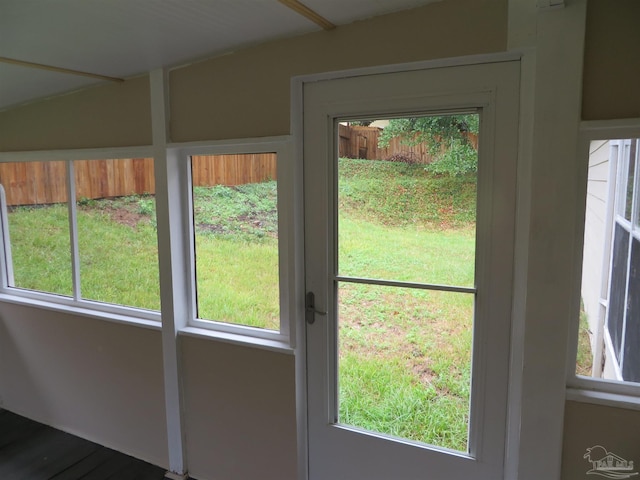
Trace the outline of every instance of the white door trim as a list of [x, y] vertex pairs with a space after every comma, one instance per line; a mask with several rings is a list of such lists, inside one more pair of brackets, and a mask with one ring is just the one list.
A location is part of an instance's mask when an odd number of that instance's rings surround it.
[[[491, 139], [494, 108], [499, 108], [511, 113], [511, 117], [496, 117], [501, 123], [503, 118], [511, 118], [508, 129], [504, 122], [502, 132], [507, 132], [513, 123], [516, 132], [505, 135], [498, 141], [482, 141], [487, 160], [494, 157], [490, 152], [495, 147], [499, 153], [494, 158], [502, 160], [491, 172], [491, 176], [483, 179], [484, 198], [479, 198], [479, 202], [486, 202], [488, 197], [490, 206], [485, 212], [494, 212], [502, 223], [496, 224], [509, 244], [508, 249], [503, 245], [499, 251], [495, 250], [498, 241], [486, 243], [487, 248], [482, 250], [487, 255], [486, 259], [494, 275], [489, 279], [479, 279], [483, 288], [482, 298], [495, 288], [501, 291], [502, 302], [479, 301], [477, 308], [485, 318], [506, 318], [506, 328], [494, 326], [480, 327], [480, 335], [487, 339], [504, 337], [498, 344], [505, 346], [506, 350], [494, 349], [508, 352], [508, 336], [511, 308], [511, 276], [512, 272], [511, 259], [506, 264], [504, 258], [512, 259], [508, 253], [513, 247], [513, 218], [515, 214], [515, 187], [516, 157], [514, 145], [517, 145], [517, 124], [512, 118], [517, 115], [518, 96], [517, 91], [519, 87], [519, 62], [513, 62], [509, 67], [501, 67], [498, 62], [494, 68], [490, 65], [482, 65], [460, 73], [454, 68], [428, 73], [430, 80], [438, 79], [440, 87], [432, 92], [420, 93], [420, 87], [411, 94], [403, 92], [389, 95], [398, 79], [403, 82], [410, 78], [417, 80], [416, 76], [394, 77], [390, 82], [390, 76], [384, 75], [371, 76], [370, 82], [374, 82], [375, 88], [386, 92], [383, 103], [370, 107], [368, 101], [360, 101], [355, 111], [350, 96], [358, 91], [359, 86], [354, 86], [353, 82], [341, 83], [331, 86], [331, 82], [322, 82], [330, 88], [322, 93], [318, 105], [322, 105], [318, 124], [315, 128], [323, 128], [322, 117], [342, 117], [346, 115], [372, 115], [398, 112], [425, 111], [450, 111], [477, 107], [483, 109], [485, 121], [485, 135]], [[502, 427], [489, 429], [483, 414], [476, 411], [472, 421], [476, 433], [482, 432], [482, 442], [472, 443], [471, 455], [465, 460], [465, 455], [459, 453], [455, 461], [442, 454], [442, 449], [429, 448], [422, 455], [429, 456], [441, 462], [442, 475], [456, 464], [464, 471], [478, 473], [480, 465], [486, 478], [494, 478], [498, 471], [501, 471], [504, 459], [504, 443], [505, 431]], [[474, 374], [482, 375], [481, 370], [476, 369], [483, 366], [479, 359], [490, 363], [484, 364], [484, 372], [495, 372], [484, 379], [478, 376], [474, 382], [475, 408], [478, 404], [483, 408], [489, 408], [491, 414], [502, 418], [502, 422], [491, 422], [499, 426], [506, 422], [507, 386], [507, 372], [508, 354], [498, 363], [488, 357], [483, 356], [477, 357], [474, 353]], [[496, 395], [503, 401], [488, 402], [480, 400], [483, 396], [483, 387], [478, 387], [488, 381], [486, 392], [504, 392]], [[306, 385], [308, 368], [303, 358], [299, 358], [299, 363], [305, 366], [297, 371], [304, 374], [304, 381], [298, 385]], [[324, 185], [322, 169], [314, 172], [313, 178]], [[312, 151], [324, 152], [326, 148], [314, 144]], [[502, 201], [497, 201], [491, 183], [500, 193]], [[318, 304], [324, 309], [326, 300], [321, 293]], [[479, 222], [479, 228], [495, 221], [486, 219]], [[349, 93], [340, 97], [343, 88], [349, 86]], [[396, 446], [394, 450], [395, 454], [403, 456], [406, 452], [400, 452]], [[297, 345], [304, 345], [306, 339], [301, 338]], [[494, 374], [499, 376], [503, 373], [500, 380], [495, 380]], [[307, 285], [307, 289], [315, 290], [313, 285]], [[504, 304], [506, 298], [506, 306], [500, 307], [495, 303]], [[513, 195], [513, 201], [503, 201]], [[316, 85], [312, 83], [309, 88], [315, 90]], [[449, 82], [456, 78], [454, 87]], [[483, 427], [479, 427], [477, 422], [484, 422]], [[481, 80], [474, 81], [478, 73]], [[320, 406], [318, 412], [324, 411], [324, 407]], [[301, 434], [301, 438], [306, 438], [306, 432]], [[486, 237], [480, 232], [479, 238]], [[483, 215], [483, 210], [479, 210], [479, 215]], [[346, 430], [337, 425], [338, 430]], [[494, 83], [500, 87], [491, 87]], [[322, 291], [318, 283], [318, 292]], [[476, 342], [476, 346], [484, 344]], [[490, 197], [485, 196], [490, 191]], [[318, 254], [323, 258], [325, 254]], [[341, 97], [335, 102], [332, 100]], [[504, 187], [505, 191], [498, 190]], [[304, 407], [306, 413], [306, 401]], [[332, 131], [330, 127], [327, 132]], [[505, 288], [509, 291], [507, 295]]]
[[[479, 64], [504, 62], [523, 59], [523, 70], [530, 74], [521, 76], [521, 100], [531, 98], [530, 102], [523, 102], [533, 110], [532, 92], [534, 84], [530, 80], [535, 70], [535, 56], [531, 49], [513, 49], [508, 52], [475, 55], [390, 65], [377, 66], [303, 75], [292, 77], [290, 87], [290, 132], [293, 143], [292, 177], [294, 182], [294, 198], [303, 199], [303, 93], [305, 84], [317, 81], [383, 73], [391, 73], [415, 70]], [[295, 328], [295, 374], [296, 396], [298, 480], [308, 480], [308, 438], [307, 419], [306, 328]], [[304, 218], [301, 202], [294, 207], [294, 227], [296, 258], [304, 258], [304, 246], [303, 242]], [[297, 300], [297, 322], [304, 322], [304, 288], [301, 288]], [[303, 262], [297, 262], [296, 278], [304, 279]], [[512, 373], [512, 382], [521, 378], [521, 372]], [[519, 155], [519, 164], [523, 151], [522, 146]], [[525, 118], [525, 112], [521, 111], [521, 119]], [[512, 404], [509, 409], [514, 410]]]

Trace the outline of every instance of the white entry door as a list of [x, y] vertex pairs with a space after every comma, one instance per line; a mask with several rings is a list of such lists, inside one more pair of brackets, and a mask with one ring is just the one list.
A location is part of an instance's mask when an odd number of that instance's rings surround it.
[[309, 473], [311, 480], [502, 479], [505, 445], [514, 238], [520, 62], [501, 62], [324, 80], [304, 83], [304, 150], [306, 315]]

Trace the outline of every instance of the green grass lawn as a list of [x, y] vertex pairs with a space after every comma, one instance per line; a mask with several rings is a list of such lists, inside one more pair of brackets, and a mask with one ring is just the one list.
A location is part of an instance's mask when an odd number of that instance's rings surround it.
[[[394, 436], [464, 451], [467, 447], [473, 307], [473, 296], [469, 294], [349, 283], [339, 284], [339, 419], [341, 423]], [[433, 177], [419, 165], [363, 160], [341, 160], [339, 167], [338, 271], [341, 276], [474, 287], [475, 241], [475, 178]]]
[[[341, 423], [459, 450], [466, 450], [468, 421], [473, 297], [467, 294], [343, 283], [339, 284], [340, 369], [339, 380]], [[473, 177], [434, 177], [418, 165], [377, 161], [341, 160], [339, 171], [339, 273], [344, 276], [360, 276], [416, 282], [474, 286], [475, 186]], [[199, 187], [194, 190], [196, 237], [196, 277], [199, 317], [277, 330], [279, 324], [277, 246], [276, 182], [233, 187]], [[82, 298], [155, 310], [160, 309], [154, 197], [139, 196], [107, 200], [80, 200], [78, 208], [78, 226]], [[55, 205], [35, 208], [17, 207], [9, 216], [16, 286], [71, 296], [71, 278], [67, 206]]]
[[217, 238], [210, 235], [196, 235], [197, 264], [198, 316], [200, 318], [275, 330], [279, 330], [279, 305], [277, 239], [270, 238], [255, 242], [244, 240]]
[[[77, 214], [78, 220], [78, 247], [80, 255], [81, 293], [85, 299], [155, 310], [160, 308], [156, 230], [149, 215], [136, 217], [137, 198], [115, 200], [101, 200], [79, 205]], [[70, 245], [68, 225], [68, 211], [65, 204], [40, 207], [16, 207], [9, 216], [9, 229], [11, 238], [15, 286], [22, 288], [69, 296], [72, 296], [72, 283]]]

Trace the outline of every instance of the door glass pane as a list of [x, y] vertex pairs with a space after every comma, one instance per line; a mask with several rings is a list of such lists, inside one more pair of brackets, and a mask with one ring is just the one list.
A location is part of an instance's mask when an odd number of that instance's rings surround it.
[[68, 296], [73, 294], [68, 207], [67, 203], [68, 197], [66, 174], [66, 161], [49, 161], [47, 162], [20, 162], [0, 164], [0, 181], [5, 191], [10, 248], [7, 252], [8, 262], [13, 267], [13, 283], [9, 277], [9, 286]]
[[274, 330], [280, 330], [277, 191], [276, 170], [277, 155], [273, 153], [255, 154], [205, 155], [191, 157], [194, 232], [196, 271], [197, 318]]
[[461, 451], [467, 450], [470, 395], [473, 295], [438, 291], [339, 283], [339, 423], [379, 433]]
[[[468, 436], [474, 296], [478, 115], [468, 114], [344, 122], [338, 125], [339, 157], [337, 161], [337, 270], [339, 278], [350, 277], [351, 282], [338, 281], [338, 423], [383, 434], [461, 451], [468, 450]], [[424, 284], [468, 288], [468, 293], [433, 290]], [[389, 286], [368, 284], [368, 280], [391, 282]], [[409, 282], [417, 285], [407, 288], [393, 282]]]
[[345, 122], [339, 125], [338, 196], [339, 215], [338, 219], [339, 275], [355, 277], [380, 278], [411, 282], [467, 286], [474, 285], [477, 147], [478, 115], [471, 114], [443, 116], [378, 120], [367, 126], [360, 125], [367, 122]]

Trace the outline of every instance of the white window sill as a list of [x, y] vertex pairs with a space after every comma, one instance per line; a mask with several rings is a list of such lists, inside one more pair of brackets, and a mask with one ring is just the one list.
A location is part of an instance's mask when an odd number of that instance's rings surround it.
[[0, 303], [5, 303], [37, 308], [55, 312], [91, 318], [110, 322], [129, 325], [156, 330], [161, 330], [160, 313], [153, 312], [148, 315], [158, 318], [155, 320], [137, 317], [135, 316], [103, 311], [72, 305], [65, 305], [38, 299], [22, 297], [15, 295], [0, 293]]
[[640, 410], [640, 397], [633, 395], [605, 392], [581, 389], [573, 388], [568, 388], [566, 394], [566, 400], [584, 403], [594, 404], [612, 407], [636, 410]]
[[193, 327], [186, 327], [179, 330], [178, 335], [216, 341], [240, 346], [256, 348], [275, 352], [293, 355], [295, 350], [286, 341], [274, 340], [260, 338], [208, 329]]
[[[101, 311], [74, 305], [66, 305], [40, 299], [29, 298], [4, 293], [0, 293], [0, 303], [12, 304], [22, 306], [46, 310], [58, 313], [67, 314], [95, 319], [115, 323], [140, 327], [158, 331], [162, 329], [160, 312], [144, 312], [147, 314], [157, 318], [157, 320], [112, 312]], [[197, 327], [186, 327], [179, 330], [178, 335], [211, 340], [225, 343], [293, 355], [295, 350], [289, 345], [288, 341], [267, 339]]]

